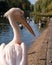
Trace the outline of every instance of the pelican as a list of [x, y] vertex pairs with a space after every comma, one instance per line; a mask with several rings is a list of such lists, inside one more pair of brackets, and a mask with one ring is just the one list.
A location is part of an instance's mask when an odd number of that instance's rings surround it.
[[32, 29], [29, 24], [25, 21], [24, 14], [24, 12], [19, 8], [12, 8], [8, 10], [4, 15], [4, 17], [6, 17], [9, 21], [10, 24], [12, 28], [14, 33], [14, 37], [13, 37], [12, 41], [10, 41], [7, 45], [4, 43], [3, 42], [0, 46], [0, 65], [27, 65], [27, 58], [26, 47], [25, 43], [21, 41], [21, 36], [19, 26], [18, 27], [17, 22], [19, 22], [25, 26], [33, 35], [35, 35]]

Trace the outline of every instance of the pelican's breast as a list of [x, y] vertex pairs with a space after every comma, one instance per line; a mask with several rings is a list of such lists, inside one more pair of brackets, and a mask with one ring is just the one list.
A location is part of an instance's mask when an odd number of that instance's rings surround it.
[[21, 61], [22, 57], [22, 52], [21, 45], [15, 44], [15, 48], [16, 54], [16, 62], [17, 60], [16, 65], [19, 65]]

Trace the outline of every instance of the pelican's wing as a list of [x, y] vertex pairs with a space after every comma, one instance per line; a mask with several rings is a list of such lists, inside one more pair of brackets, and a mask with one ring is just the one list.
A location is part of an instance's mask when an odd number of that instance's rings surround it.
[[[14, 46], [10, 46], [8, 47], [10, 48], [6, 47], [7, 51], [6, 49], [6, 60], [7, 64], [12, 65], [16, 65], [16, 54]], [[7, 50], [7, 48], [8, 48], [8, 49]]]
[[0, 47], [0, 65], [16, 65], [16, 56], [15, 51], [12, 45], [11, 48], [8, 44], [8, 47], [6, 44], [4, 49], [4, 45], [3, 43]]
[[[4, 58], [3, 60], [4, 54], [3, 56], [4, 53], [5, 43], [2, 43], [0, 46], [0, 65], [3, 65], [4, 61], [3, 62]], [[5, 63], [4, 65], [6, 65]]]
[[0, 51], [2, 51], [4, 49], [5, 45], [5, 43], [2, 43], [0, 46]]
[[22, 58], [20, 64], [21, 65], [27, 65], [27, 54], [26, 47], [24, 43], [21, 43], [22, 53]]

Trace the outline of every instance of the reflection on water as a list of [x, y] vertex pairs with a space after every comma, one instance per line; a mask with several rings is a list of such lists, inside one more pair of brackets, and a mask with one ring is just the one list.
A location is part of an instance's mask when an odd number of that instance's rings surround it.
[[[11, 27], [7, 22], [6, 24], [5, 20], [2, 20], [2, 23], [0, 19], [0, 44], [4, 42], [4, 43], [8, 44], [7, 43], [12, 40], [13, 36], [13, 32]], [[30, 24], [36, 35], [36, 37], [35, 37], [30, 33], [29, 32], [25, 27], [21, 30], [22, 37], [22, 41], [26, 43], [27, 46], [30, 46], [34, 40], [40, 33], [38, 29], [36, 23], [35, 25], [32, 21], [28, 24]], [[4, 21], [4, 22], [3, 23], [3, 21]]]

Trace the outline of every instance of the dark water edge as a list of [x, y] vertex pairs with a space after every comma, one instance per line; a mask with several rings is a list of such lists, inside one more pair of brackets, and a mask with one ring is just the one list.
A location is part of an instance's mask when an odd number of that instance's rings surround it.
[[[13, 38], [13, 32], [11, 27], [9, 23], [5, 22], [5, 20], [1, 20], [0, 21], [0, 44], [4, 43], [8, 44]], [[33, 41], [38, 37], [40, 33], [38, 28], [36, 24], [32, 23], [35, 22], [33, 20], [29, 23], [30, 25], [34, 31], [36, 36], [34, 37], [25, 27], [21, 30], [22, 38], [22, 42], [24, 42], [27, 46], [28, 48], [31, 44], [32, 46]], [[2, 22], [4, 21], [4, 23]]]

